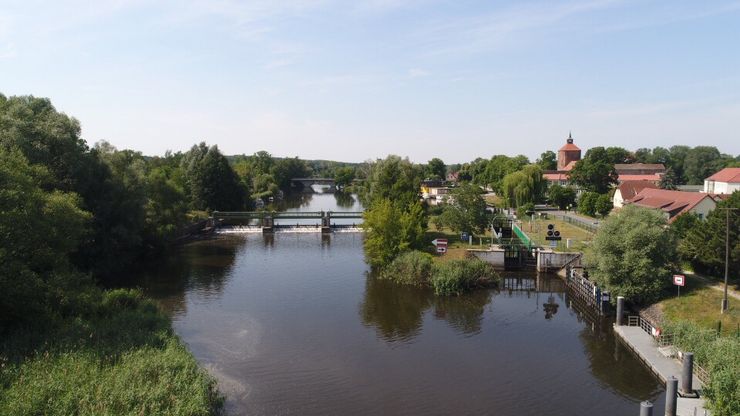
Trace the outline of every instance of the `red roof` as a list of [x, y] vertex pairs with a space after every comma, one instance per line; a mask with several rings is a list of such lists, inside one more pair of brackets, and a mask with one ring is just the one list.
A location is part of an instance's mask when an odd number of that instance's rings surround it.
[[740, 168], [725, 168], [706, 179], [711, 181], [733, 183], [740, 183]]
[[577, 162], [578, 161], [570, 161], [563, 169], [564, 171], [568, 171], [572, 170]]
[[582, 150], [575, 145], [576, 144], [571, 143], [567, 143], [558, 150], [560, 151], [579, 151]]
[[563, 180], [567, 181], [568, 179], [568, 174], [566, 173], [560, 173], [556, 172], [554, 173], [543, 173], [543, 178], [549, 181], [558, 181]]
[[658, 189], [658, 186], [654, 183], [650, 181], [638, 180], [628, 180], [619, 185], [618, 190], [619, 190], [623, 200], [627, 200], [632, 198], [645, 188]]
[[614, 166], [617, 171], [642, 170], [654, 170], [665, 171], [665, 166], [662, 164], [656, 164], [634, 163], [629, 163], [627, 164], [615, 164]]
[[635, 181], [641, 181], [658, 182], [661, 178], [661, 174], [646, 174], [640, 175], [625, 174], [618, 175], [618, 182]]
[[666, 190], [662, 189], [643, 188], [636, 196], [625, 202], [645, 207], [659, 209], [669, 214], [669, 223], [676, 217], [690, 210], [703, 200], [708, 197], [711, 201], [715, 201], [710, 195], [702, 193]]

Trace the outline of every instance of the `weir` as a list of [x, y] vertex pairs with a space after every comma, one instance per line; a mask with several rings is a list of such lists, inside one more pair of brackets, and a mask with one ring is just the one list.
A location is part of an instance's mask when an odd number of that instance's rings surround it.
[[[278, 230], [291, 230], [295, 232], [314, 232], [331, 233], [337, 231], [360, 231], [358, 224], [338, 224], [333, 220], [343, 220], [362, 219], [363, 212], [350, 212], [342, 211], [338, 212], [326, 211], [282, 212], [256, 211], [232, 212], [214, 211], [210, 219], [211, 225], [214, 229], [220, 230], [226, 227], [236, 227], [235, 230], [241, 230], [245, 232], [250, 232], [258, 227], [263, 233], [272, 233]], [[308, 220], [315, 219], [320, 221], [314, 224], [288, 224], [280, 221], [297, 220]]]

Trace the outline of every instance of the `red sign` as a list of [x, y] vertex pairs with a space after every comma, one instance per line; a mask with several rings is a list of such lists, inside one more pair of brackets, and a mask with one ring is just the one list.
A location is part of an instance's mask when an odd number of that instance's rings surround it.
[[679, 286], [685, 286], [685, 276], [683, 275], [673, 275], [673, 284]]
[[448, 240], [447, 239], [443, 239], [439, 238], [441, 239], [436, 239], [432, 241], [432, 244], [438, 247], [444, 246], [445, 248], [448, 244]]

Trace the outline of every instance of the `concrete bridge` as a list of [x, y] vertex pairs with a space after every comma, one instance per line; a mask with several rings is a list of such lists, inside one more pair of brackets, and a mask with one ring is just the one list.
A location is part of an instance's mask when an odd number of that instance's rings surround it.
[[235, 225], [248, 223], [251, 221], [256, 220], [262, 228], [263, 233], [271, 233], [280, 226], [274, 220], [289, 220], [312, 219], [320, 220], [321, 229], [322, 233], [331, 233], [333, 228], [340, 228], [344, 226], [333, 224], [331, 220], [338, 219], [362, 219], [364, 212], [339, 212], [325, 211], [303, 212], [275, 212], [261, 211], [239, 212], [230, 212], [214, 211], [210, 219], [212, 227], [217, 227], [225, 225]]
[[291, 186], [296, 186], [300, 184], [304, 189], [311, 189], [311, 185], [324, 185], [329, 187], [332, 191], [336, 190], [336, 181], [332, 178], [291, 178]]

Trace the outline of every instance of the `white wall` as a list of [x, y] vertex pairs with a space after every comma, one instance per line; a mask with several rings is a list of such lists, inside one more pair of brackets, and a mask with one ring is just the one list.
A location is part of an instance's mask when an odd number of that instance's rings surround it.
[[704, 192], [707, 193], [726, 194], [730, 194], [736, 191], [740, 190], [740, 183], [732, 183], [704, 180]]
[[617, 189], [614, 194], [613, 199], [613, 204], [614, 208], [619, 208], [623, 207], [623, 204], [624, 200], [619, 189]]
[[706, 219], [709, 213], [716, 208], [716, 202], [709, 197], [703, 199], [703, 200], [689, 211], [698, 215], [703, 219]]

